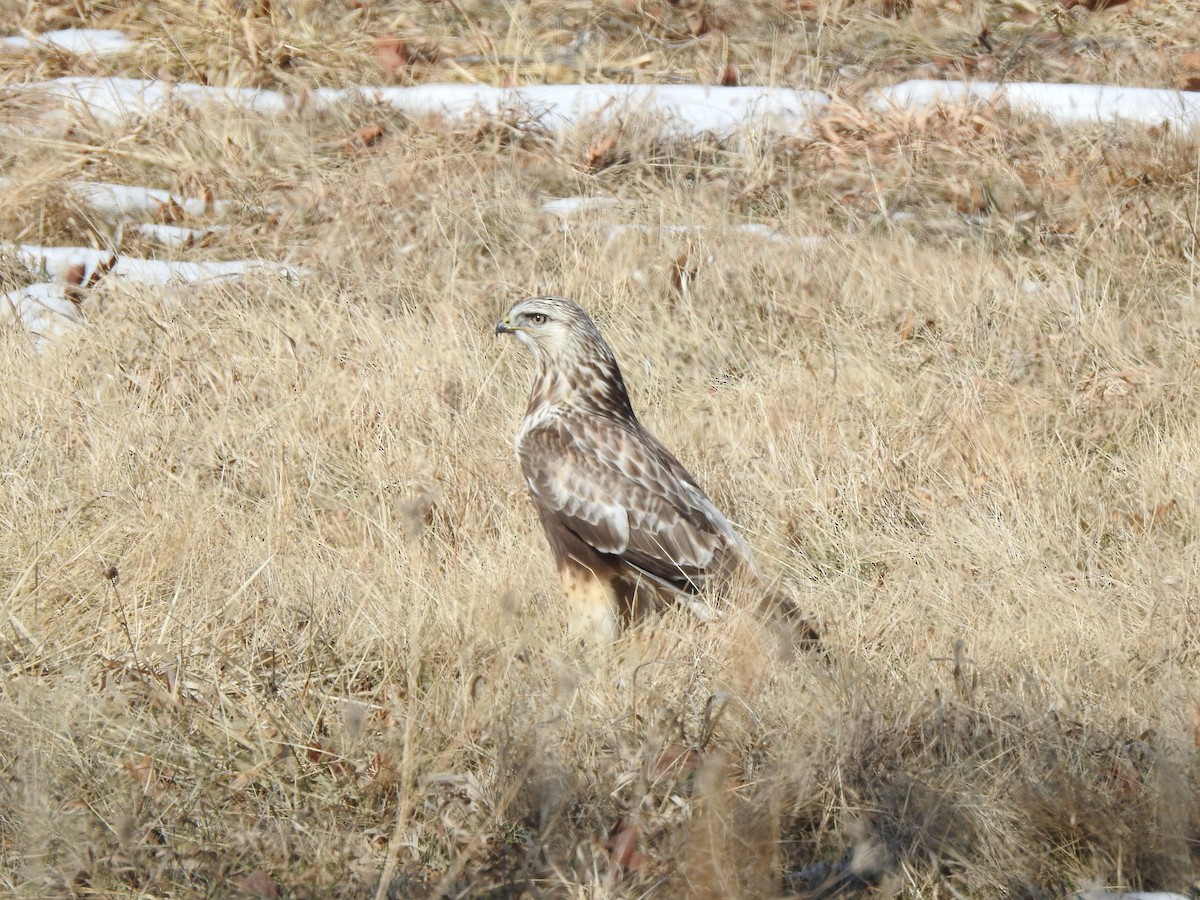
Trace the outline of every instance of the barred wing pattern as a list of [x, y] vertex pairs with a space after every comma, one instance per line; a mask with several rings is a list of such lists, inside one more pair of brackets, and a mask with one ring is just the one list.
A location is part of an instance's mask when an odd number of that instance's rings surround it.
[[750, 563], [748, 548], [689, 473], [659, 441], [635, 421], [579, 415], [561, 409], [522, 433], [517, 452], [530, 490], [546, 528], [562, 528], [603, 556], [615, 558], [663, 587], [694, 594], [715, 579], [728, 578], [738, 566]]

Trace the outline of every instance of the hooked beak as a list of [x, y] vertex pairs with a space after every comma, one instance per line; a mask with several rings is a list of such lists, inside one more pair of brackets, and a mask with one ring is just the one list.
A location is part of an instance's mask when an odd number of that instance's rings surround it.
[[517, 329], [511, 325], [508, 317], [507, 316], [497, 324], [495, 329], [495, 333], [497, 336], [505, 334], [516, 334]]

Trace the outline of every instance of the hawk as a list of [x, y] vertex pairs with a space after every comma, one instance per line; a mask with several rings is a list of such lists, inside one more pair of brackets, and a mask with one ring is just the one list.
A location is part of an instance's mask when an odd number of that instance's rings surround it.
[[596, 325], [575, 301], [556, 297], [537, 297], [516, 303], [496, 326], [496, 335], [513, 334], [534, 356], [536, 372], [526, 414], [515, 441], [516, 454], [554, 558], [570, 609], [572, 633], [605, 641], [617, 638], [621, 624], [639, 619], [661, 599], [673, 599], [702, 612], [697, 595], [728, 587], [739, 573], [758, 575], [746, 543], [678, 459], [640, 422], [632, 407], [619, 366]]

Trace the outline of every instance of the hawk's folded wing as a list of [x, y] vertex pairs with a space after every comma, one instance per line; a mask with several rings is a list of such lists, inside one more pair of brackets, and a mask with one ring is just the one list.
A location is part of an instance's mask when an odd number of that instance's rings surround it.
[[698, 487], [689, 473], [655, 438], [639, 426], [609, 419], [559, 415], [522, 435], [518, 453], [533, 498], [546, 524], [567, 529], [589, 546], [677, 590], [696, 592], [713, 576], [727, 576], [736, 565], [749, 560], [749, 552], [728, 521]]

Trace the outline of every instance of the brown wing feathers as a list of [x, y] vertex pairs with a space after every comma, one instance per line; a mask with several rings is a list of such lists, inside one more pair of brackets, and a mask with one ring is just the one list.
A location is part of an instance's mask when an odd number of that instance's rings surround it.
[[649, 435], [610, 422], [596, 423], [564, 416], [554, 423], [524, 433], [518, 453], [535, 503], [586, 544], [604, 555], [618, 556], [624, 563], [675, 589], [694, 592], [713, 574], [724, 573], [740, 554], [724, 523], [715, 522], [682, 486], [679, 465], [672, 457], [662, 458]]

